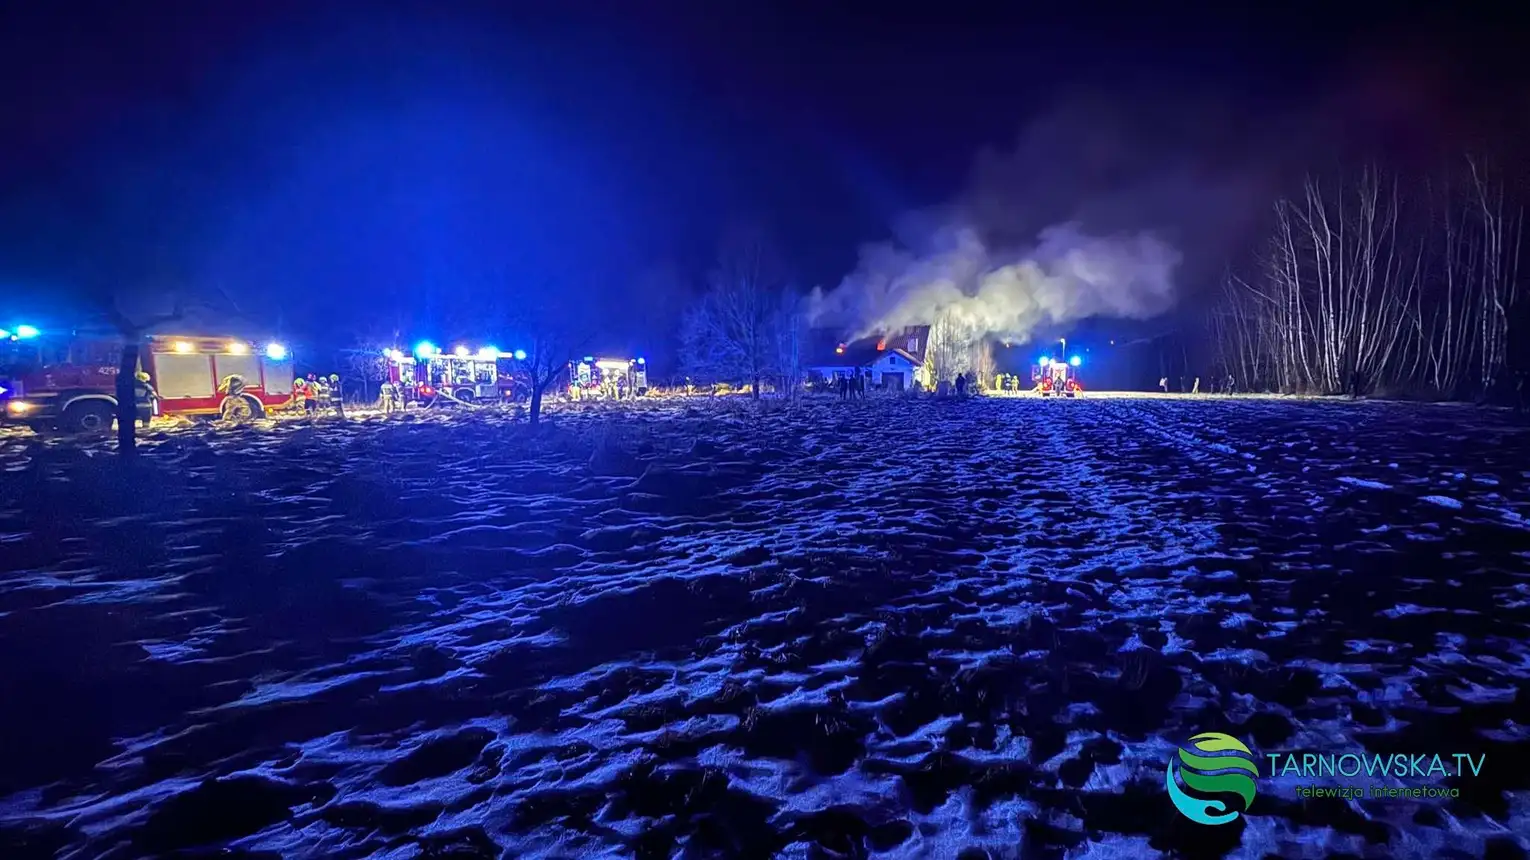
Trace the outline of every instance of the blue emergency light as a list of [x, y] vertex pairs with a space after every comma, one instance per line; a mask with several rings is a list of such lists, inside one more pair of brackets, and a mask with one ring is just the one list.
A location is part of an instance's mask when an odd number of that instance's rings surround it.
[[437, 353], [437, 349], [430, 341], [422, 341], [414, 348], [414, 354], [420, 358], [429, 358]]
[[1081, 365], [1081, 357], [1075, 355], [1068, 361], [1073, 367], [1077, 367]]
[[29, 325], [18, 325], [14, 331], [14, 336], [19, 339], [29, 339], [39, 337], [40, 331], [36, 327]]
[[526, 360], [527, 354], [524, 350], [518, 349], [513, 352], [513, 356], [516, 360], [521, 361]]

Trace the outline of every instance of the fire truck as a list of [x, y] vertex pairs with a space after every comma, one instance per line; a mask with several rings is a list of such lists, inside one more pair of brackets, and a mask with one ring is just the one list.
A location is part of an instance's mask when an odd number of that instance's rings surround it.
[[570, 362], [568, 391], [570, 398], [575, 400], [594, 399], [622, 399], [645, 395], [648, 390], [646, 360], [642, 358], [628, 359], [600, 358], [586, 356], [580, 361]]
[[519, 365], [526, 357], [525, 351], [503, 352], [492, 346], [473, 351], [461, 345], [448, 352], [443, 352], [428, 342], [421, 342], [410, 356], [397, 349], [387, 350], [390, 380], [401, 387], [407, 399], [423, 403], [478, 403], [517, 399], [525, 385]]
[[1059, 396], [1072, 398], [1078, 395], [1082, 388], [1077, 376], [1077, 370], [1082, 360], [1076, 356], [1067, 361], [1058, 360], [1043, 356], [1033, 368], [1032, 377], [1035, 391], [1044, 397]]
[[[34, 336], [23, 339], [9, 338], [0, 352], [0, 421], [30, 425], [33, 429], [85, 433], [106, 431], [112, 426], [117, 409], [116, 384], [122, 346], [115, 332], [80, 330], [57, 336], [32, 330]], [[222, 379], [238, 373], [247, 383], [243, 394], [256, 417], [264, 416], [266, 409], [290, 401], [294, 369], [286, 348], [277, 342], [259, 344], [239, 337], [200, 335], [155, 335], [146, 337], [139, 350], [139, 368], [147, 373], [160, 399], [155, 403], [155, 415], [218, 415], [225, 395], [218, 390]]]

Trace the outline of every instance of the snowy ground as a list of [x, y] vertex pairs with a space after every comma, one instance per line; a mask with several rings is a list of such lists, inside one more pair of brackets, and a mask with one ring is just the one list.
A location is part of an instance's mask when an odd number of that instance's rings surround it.
[[[0, 744], [0, 857], [286, 856], [307, 857], [647, 856], [1144, 857], [1163, 852], [1251, 857], [1521, 856], [1530, 830], [1530, 434], [1509, 415], [1466, 408], [1206, 398], [1011, 400], [818, 402], [790, 411], [668, 402], [563, 413], [540, 435], [491, 413], [150, 435], [138, 468], [124, 473], [103, 449], [17, 435], [0, 438]], [[1163, 789], [1164, 762], [1190, 733], [1227, 730], [1260, 751], [1489, 752], [1483, 776], [1443, 781], [1461, 790], [1456, 800], [1302, 800], [1290, 778], [1263, 778], [1251, 812], [1232, 825], [1207, 828], [1177, 816]]]

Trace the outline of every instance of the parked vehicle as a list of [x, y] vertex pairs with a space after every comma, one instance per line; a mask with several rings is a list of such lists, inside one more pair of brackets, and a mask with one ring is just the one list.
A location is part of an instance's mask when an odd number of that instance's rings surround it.
[[1069, 361], [1055, 360], [1044, 356], [1033, 368], [1032, 377], [1035, 391], [1045, 397], [1057, 396], [1074, 398], [1083, 390], [1077, 375], [1077, 368], [1081, 362], [1079, 358], [1075, 357]]
[[[4, 406], [0, 422], [25, 424], [37, 429], [89, 434], [111, 429], [118, 405], [116, 383], [121, 358], [121, 340], [109, 332], [71, 332], [59, 335], [43, 333], [24, 342], [14, 340], [0, 361], [0, 401]], [[156, 415], [218, 416], [225, 396], [218, 389], [220, 381], [233, 374], [242, 377], [246, 385], [240, 395], [248, 401], [252, 415], [262, 418], [267, 408], [287, 403], [292, 391], [293, 367], [286, 348], [276, 343], [257, 344], [239, 338], [202, 335], [157, 335], [146, 337], [139, 351], [139, 368], [148, 374], [158, 397], [153, 407]]]

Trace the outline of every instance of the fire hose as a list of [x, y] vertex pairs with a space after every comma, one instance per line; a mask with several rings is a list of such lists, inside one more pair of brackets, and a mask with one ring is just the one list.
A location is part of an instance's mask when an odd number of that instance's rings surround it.
[[479, 408], [478, 404], [473, 403], [459, 399], [444, 390], [437, 390], [436, 396], [426, 408], [429, 408], [435, 404], [437, 398], [444, 398], [460, 405], [472, 408]]

